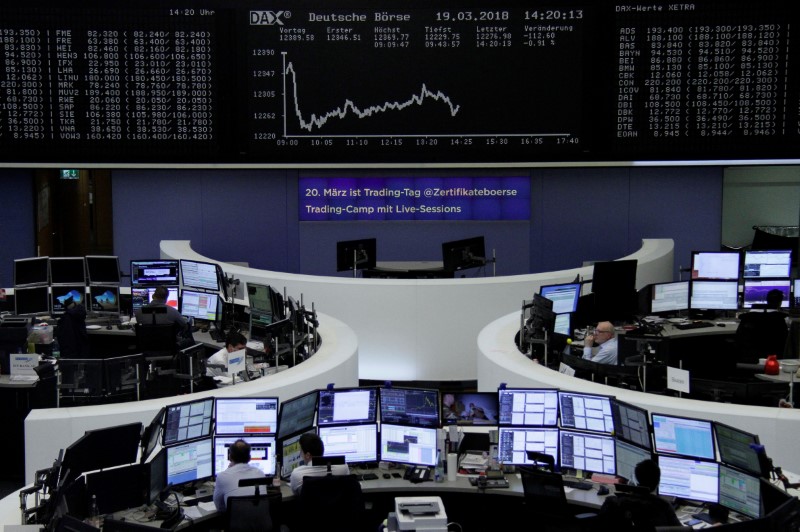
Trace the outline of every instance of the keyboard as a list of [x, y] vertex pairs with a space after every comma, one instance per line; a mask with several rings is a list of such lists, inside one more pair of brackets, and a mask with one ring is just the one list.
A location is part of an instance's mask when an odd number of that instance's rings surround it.
[[591, 482], [575, 479], [566, 479], [566, 477], [563, 481], [564, 486], [581, 490], [590, 490], [593, 486]]
[[694, 322], [679, 324], [674, 325], [675, 328], [682, 330], [698, 329], [703, 328], [711, 327], [715, 326], [714, 323], [701, 321], [697, 321], [699, 322]]

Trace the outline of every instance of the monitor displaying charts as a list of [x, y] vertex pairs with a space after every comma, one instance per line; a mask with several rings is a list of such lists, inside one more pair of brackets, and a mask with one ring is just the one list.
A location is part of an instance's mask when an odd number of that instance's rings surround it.
[[354, 388], [350, 389], [319, 390], [318, 414], [318, 425], [343, 424], [361, 422], [365, 423], [377, 421], [377, 388]]
[[661, 472], [661, 478], [658, 490], [659, 495], [673, 496], [694, 501], [717, 503], [719, 498], [719, 467], [716, 462], [669, 456], [659, 455], [658, 462]]
[[585, 394], [568, 391], [558, 391], [559, 402], [560, 424], [562, 428], [576, 429], [611, 434], [614, 430], [613, 418], [610, 397], [591, 394]]
[[614, 475], [616, 471], [615, 444], [613, 437], [604, 435], [566, 430], [559, 430], [559, 460], [561, 469], [565, 468]]
[[782, 294], [781, 308], [789, 308], [791, 299], [790, 294], [790, 284], [791, 282], [789, 278], [769, 280], [763, 279], [748, 279], [744, 281], [743, 288], [743, 301], [742, 306], [745, 308], [751, 308], [755, 306], [765, 306], [767, 303], [767, 294], [773, 290], [779, 290]]
[[697, 310], [738, 310], [738, 281], [700, 281], [692, 280], [690, 287], [690, 308]]
[[615, 437], [649, 450], [651, 449], [650, 427], [647, 410], [618, 400], [616, 398], [612, 400], [612, 413], [614, 421], [615, 431]]
[[380, 438], [380, 457], [381, 461], [427, 466], [434, 466], [438, 463], [437, 434], [437, 428], [432, 427], [410, 426], [381, 423]]
[[642, 448], [625, 442], [617, 438], [615, 441], [616, 465], [616, 475], [627, 480], [629, 484], [636, 484], [635, 468], [637, 464], [646, 459], [652, 459], [652, 452]]
[[692, 253], [692, 266], [691, 277], [694, 281], [696, 279], [711, 280], [738, 280], [740, 268], [740, 252], [716, 252], [696, 251]]
[[498, 461], [505, 465], [533, 465], [533, 461], [528, 458], [528, 452], [536, 452], [552, 456], [554, 464], [558, 462], [559, 428], [500, 427], [498, 431]]
[[378, 462], [377, 443], [377, 423], [366, 424], [327, 426], [321, 426], [318, 433], [324, 444], [325, 456], [344, 456], [346, 463]]
[[556, 426], [558, 421], [558, 389], [540, 389], [506, 388], [498, 390], [499, 414], [499, 425], [528, 426]]
[[280, 438], [285, 438], [290, 436], [299, 432], [306, 432], [313, 428], [316, 414], [318, 392], [315, 390], [280, 403], [279, 424], [279, 430], [278, 434]]
[[792, 250], [746, 250], [744, 255], [743, 278], [785, 278], [790, 276], [791, 268]]
[[439, 409], [440, 403], [438, 390], [434, 389], [410, 388], [387, 388], [380, 388], [379, 394], [380, 398], [380, 415], [381, 423], [388, 423], [426, 427], [438, 427], [440, 423]]
[[729, 509], [743, 514], [755, 519], [761, 517], [761, 483], [759, 478], [720, 463], [719, 470], [719, 504]]
[[246, 435], [242, 436], [226, 436], [222, 437], [218, 436], [214, 438], [214, 459], [215, 465], [213, 474], [218, 475], [229, 466], [228, 450], [237, 440], [242, 439], [248, 443], [251, 449], [249, 465], [255, 466], [263, 472], [265, 476], [274, 476], [276, 473], [277, 462], [276, 453], [277, 450], [274, 436], [256, 435]]
[[[292, 471], [297, 467], [304, 464], [303, 454], [299, 441], [302, 435], [307, 433], [303, 432], [279, 441], [281, 473], [280, 475], [282, 479], [288, 479], [291, 475]], [[307, 432], [316, 433], [313, 429]]]
[[276, 434], [278, 424], [278, 397], [227, 397], [225, 398], [216, 398], [216, 418], [215, 433], [219, 435], [248, 434]]
[[553, 302], [553, 306], [552, 311], [557, 314], [570, 313], [576, 312], [579, 298], [581, 294], [581, 283], [570, 283], [568, 284], [547, 285], [540, 287], [539, 294]]
[[166, 471], [166, 485], [179, 485], [211, 478], [213, 474], [214, 461], [212, 439], [208, 437], [203, 439], [168, 447], [166, 453], [167, 466]]
[[720, 462], [733, 466], [756, 475], [761, 475], [762, 471], [761, 461], [757, 450], [760, 445], [758, 436], [718, 422], [713, 422], [714, 434], [719, 452]]
[[162, 445], [169, 446], [185, 441], [211, 435], [213, 418], [214, 398], [207, 398], [178, 404], [169, 405], [166, 409], [163, 430], [163, 438]]
[[651, 294], [650, 300], [651, 312], [655, 314], [679, 312], [689, 309], [689, 281], [676, 281], [678, 282], [657, 283], [650, 286]]
[[653, 413], [652, 418], [653, 435], [655, 451], [659, 453], [675, 454], [690, 457], [712, 460], [716, 459], [711, 421], [673, 416]]

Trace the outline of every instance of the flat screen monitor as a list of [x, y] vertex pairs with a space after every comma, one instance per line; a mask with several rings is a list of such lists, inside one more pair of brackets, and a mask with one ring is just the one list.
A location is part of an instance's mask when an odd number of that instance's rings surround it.
[[240, 439], [244, 440], [249, 444], [251, 449], [249, 465], [256, 467], [266, 476], [276, 476], [277, 460], [277, 450], [275, 437], [271, 436], [252, 434], [238, 436], [216, 436], [214, 439], [214, 476], [218, 475], [229, 467], [229, 460], [228, 451], [231, 445]]
[[738, 309], [738, 281], [702, 281], [692, 280], [690, 287], [690, 309], [699, 310], [734, 310]]
[[340, 241], [336, 243], [336, 249], [337, 271], [343, 271], [365, 269], [374, 269], [376, 266], [376, 256], [377, 240], [373, 238], [344, 241]]
[[566, 314], [556, 314], [552, 333], [556, 334], [566, 336], [568, 337], [572, 335], [572, 316], [571, 312]]
[[614, 423], [616, 438], [649, 450], [652, 448], [651, 442], [649, 416], [647, 410], [618, 400], [614, 398], [611, 403], [612, 414]]
[[553, 302], [552, 311], [557, 314], [572, 313], [576, 312], [578, 303], [581, 293], [581, 283], [569, 283], [565, 284], [545, 285], [540, 287], [539, 294]]
[[177, 486], [213, 478], [214, 458], [212, 437], [207, 437], [200, 440], [183, 443], [166, 448], [166, 454], [167, 465], [166, 470], [166, 485]]
[[180, 268], [182, 284], [185, 287], [218, 292], [220, 289], [220, 282], [219, 271], [217, 264], [181, 259], [180, 262]]
[[644, 460], [652, 459], [652, 452], [635, 445], [632, 445], [617, 438], [615, 441], [616, 465], [616, 476], [623, 478], [631, 485], [636, 485], [635, 466]]
[[324, 425], [362, 423], [375, 423], [377, 419], [377, 388], [351, 388], [349, 389], [333, 389], [319, 390], [318, 411], [318, 423], [320, 427]]
[[294, 434], [306, 432], [315, 427], [314, 423], [317, 408], [318, 392], [316, 390], [280, 403], [280, 407], [278, 429], [278, 434], [281, 439], [286, 438]]
[[272, 314], [251, 309], [249, 320], [249, 339], [253, 341], [261, 341], [263, 342], [267, 335], [267, 327], [273, 323]]
[[119, 285], [91, 285], [89, 297], [89, 311], [95, 314], [120, 315], [120, 306]]
[[711, 460], [716, 458], [711, 421], [652, 413], [652, 420], [654, 447], [656, 452], [660, 454], [664, 453]]
[[562, 469], [571, 469], [611, 475], [616, 474], [615, 442], [613, 437], [599, 434], [573, 431], [561, 429], [559, 433], [559, 462]]
[[146, 464], [148, 480], [148, 487], [147, 504], [153, 504], [160, 496], [166, 487], [166, 449], [161, 449], [153, 458], [151, 461]]
[[270, 294], [272, 307], [273, 321], [277, 321], [282, 320], [286, 318], [284, 298], [282, 294], [271, 286], [270, 287]]
[[[131, 287], [132, 307], [134, 311], [141, 309], [141, 307], [150, 303], [156, 287]], [[169, 286], [167, 288], [168, 292], [167, 305], [177, 309], [179, 308], [179, 291], [177, 286]]]
[[380, 417], [381, 423], [387, 423], [425, 427], [440, 427], [439, 409], [440, 405], [439, 392], [435, 389], [409, 388], [381, 388], [379, 392], [380, 402]]
[[800, 309], [800, 278], [794, 279], [793, 284], [793, 308]]
[[689, 293], [690, 285], [689, 281], [676, 281], [678, 282], [658, 283], [650, 285], [650, 312], [654, 314], [668, 314], [688, 310], [689, 308]]
[[146, 468], [140, 464], [134, 464], [124, 467], [120, 467], [92, 473], [85, 476], [87, 492], [95, 496], [99, 512], [103, 515], [138, 507], [145, 503], [146, 491], [145, 493]]
[[711, 503], [717, 503], [719, 498], [719, 467], [716, 462], [669, 456], [658, 455], [658, 462], [661, 472], [661, 477], [657, 492], [661, 495], [671, 496], [689, 500]]
[[376, 423], [363, 424], [327, 426], [320, 426], [318, 430], [324, 446], [324, 456], [344, 456], [347, 464], [378, 462], [377, 441], [378, 432]]
[[437, 445], [437, 428], [416, 426], [398, 425], [382, 422], [380, 433], [380, 461], [427, 466], [436, 466], [439, 460]]
[[51, 284], [86, 284], [85, 260], [84, 257], [50, 257], [49, 264]]
[[691, 276], [692, 280], [738, 280], [739, 278], [741, 256], [739, 252], [729, 252], [693, 251], [692, 255]]
[[222, 397], [216, 398], [215, 411], [215, 433], [219, 435], [250, 434], [276, 434], [278, 423], [278, 397]]
[[129, 393], [134, 393], [140, 381], [138, 370], [144, 366], [145, 359], [142, 353], [118, 356], [103, 359], [104, 380], [104, 388], [106, 396], [112, 396]]
[[42, 257], [37, 257], [14, 260], [14, 286], [16, 287], [45, 284], [49, 284], [49, 257], [46, 256]]
[[86, 472], [135, 463], [138, 455], [143, 425], [139, 422], [99, 429], [90, 430], [66, 449], [63, 457], [62, 468], [70, 470], [70, 476], [74, 478]]
[[449, 392], [442, 394], [442, 424], [447, 425], [498, 425], [499, 421], [498, 392]]
[[307, 432], [316, 433], [316, 430], [312, 429], [287, 438], [279, 440], [281, 473], [281, 479], [289, 479], [293, 470], [304, 463], [303, 453], [299, 441], [301, 436]]
[[555, 428], [506, 427], [502, 425], [498, 431], [498, 461], [504, 465], [534, 465], [533, 461], [528, 458], [528, 452], [533, 451], [549, 455], [553, 458], [553, 463], [558, 463], [558, 453], [559, 429]]
[[51, 308], [51, 313], [55, 315], [63, 314], [70, 299], [77, 305], [86, 307], [86, 285], [60, 285], [51, 287], [51, 300], [50, 304]]
[[166, 407], [162, 407], [144, 430], [142, 434], [141, 446], [142, 448], [141, 461], [144, 462], [149, 458], [160, 442], [164, 418]]
[[713, 425], [714, 435], [719, 453], [720, 462], [733, 466], [756, 475], [762, 475], [762, 464], [756, 449], [760, 444], [758, 436], [715, 421]]
[[215, 322], [221, 320], [222, 316], [222, 301], [218, 294], [201, 292], [183, 289], [180, 297], [180, 311], [183, 316], [205, 321]]
[[131, 278], [131, 286], [141, 286], [178, 285], [180, 280], [179, 277], [179, 260], [168, 260], [156, 259], [154, 260], [132, 260], [130, 264]]
[[162, 445], [167, 446], [174, 445], [186, 441], [210, 436], [212, 431], [214, 398], [206, 398], [167, 406], [165, 414]]
[[442, 248], [443, 266], [445, 271], [454, 271], [483, 266], [486, 262], [486, 254], [484, 236], [453, 241], [442, 243]]
[[272, 299], [269, 286], [260, 284], [247, 282], [246, 286], [248, 297], [248, 303], [251, 310], [255, 310], [264, 313], [272, 314]]
[[791, 273], [792, 250], [746, 250], [744, 255], [743, 278], [782, 278], [789, 277]]
[[719, 468], [719, 504], [729, 509], [740, 513], [754, 519], [761, 517], [762, 504], [761, 497], [761, 483], [760, 478], [720, 463]]
[[50, 313], [50, 303], [49, 288], [46, 286], [37, 286], [35, 287], [15, 288], [14, 292], [15, 314], [19, 316], [29, 316], [46, 315]]
[[508, 388], [498, 389], [499, 418], [497, 423], [501, 426], [557, 426], [558, 420], [558, 389]]
[[610, 434], [614, 432], [614, 426], [611, 405], [611, 397], [560, 390], [558, 393], [559, 403], [560, 424], [561, 428], [575, 429]]
[[751, 308], [756, 307], [761, 308], [767, 306], [767, 294], [773, 290], [779, 290], [782, 294], [781, 308], [789, 308], [791, 299], [790, 292], [791, 283], [790, 279], [774, 279], [770, 280], [764, 279], [749, 279], [744, 281], [743, 286], [743, 301], [742, 306], [745, 308]]
[[85, 256], [88, 275], [88, 280], [90, 284], [120, 284], [120, 275], [119, 260], [117, 256], [100, 256], [89, 255]]
[[635, 291], [637, 266], [638, 262], [634, 259], [622, 260], [595, 262], [593, 266], [592, 283], [592, 293], [597, 294], [618, 294], [631, 293]]

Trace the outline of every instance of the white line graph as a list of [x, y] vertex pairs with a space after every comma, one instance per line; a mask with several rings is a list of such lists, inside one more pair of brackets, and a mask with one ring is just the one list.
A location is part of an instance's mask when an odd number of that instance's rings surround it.
[[432, 91], [423, 83], [418, 94], [413, 94], [405, 101], [386, 102], [362, 108], [349, 98], [345, 99], [344, 104], [321, 115], [313, 113], [307, 118], [303, 115], [298, 101], [297, 74], [292, 63], [286, 63], [286, 52], [282, 52], [283, 60], [284, 110], [284, 131], [286, 135], [286, 119], [287, 115], [286, 102], [286, 77], [291, 75], [294, 114], [297, 118], [302, 129], [311, 132], [316, 128], [321, 129], [329, 120], [334, 118], [343, 119], [351, 113], [359, 119], [367, 118], [377, 114], [392, 111], [399, 111], [413, 105], [422, 106], [428, 98], [437, 102], [442, 102], [448, 106], [451, 118], [455, 116], [460, 110], [460, 106], [456, 104], [442, 91]]

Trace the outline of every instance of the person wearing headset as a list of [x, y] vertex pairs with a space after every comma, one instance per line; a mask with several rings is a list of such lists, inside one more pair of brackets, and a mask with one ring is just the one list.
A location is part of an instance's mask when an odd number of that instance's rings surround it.
[[241, 496], [252, 495], [256, 492], [254, 486], [238, 488], [239, 481], [243, 479], [255, 479], [264, 478], [263, 472], [256, 467], [249, 464], [251, 447], [244, 439], [238, 439], [228, 449], [229, 467], [217, 475], [214, 490], [213, 501], [218, 511], [222, 512], [226, 511], [226, 503], [229, 496]]

